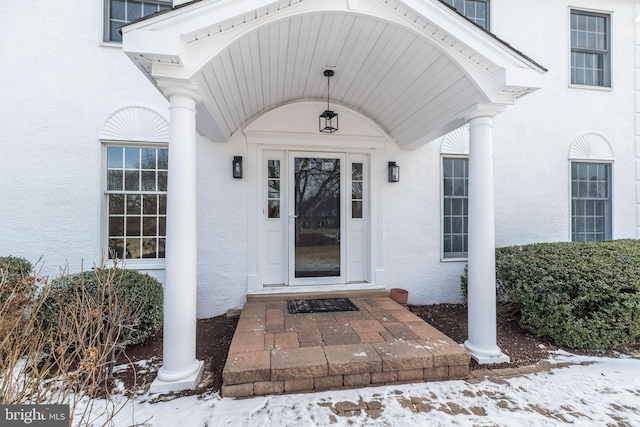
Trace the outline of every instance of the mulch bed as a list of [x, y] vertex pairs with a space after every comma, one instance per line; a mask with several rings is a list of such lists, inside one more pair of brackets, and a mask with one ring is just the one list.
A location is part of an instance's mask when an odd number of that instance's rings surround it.
[[[222, 373], [226, 360], [228, 351], [238, 320], [225, 315], [197, 321], [197, 339], [196, 358], [205, 362], [205, 372], [198, 390], [180, 392], [178, 396], [199, 394], [220, 391], [222, 384]], [[558, 348], [544, 341], [527, 335], [519, 326], [516, 321], [499, 319], [497, 325], [498, 345], [502, 351], [510, 356], [512, 363], [499, 365], [482, 365], [482, 369], [494, 367], [516, 367], [535, 364], [549, 357], [548, 351]], [[136, 369], [128, 369], [116, 374], [116, 378], [123, 381], [126, 390], [140, 389], [152, 383], [161, 364], [162, 346], [162, 333], [160, 332], [142, 344], [128, 349], [125, 356], [120, 357], [118, 364], [127, 364], [129, 358], [132, 362], [150, 360], [152, 368], [136, 365]], [[413, 306], [407, 308], [457, 342], [462, 343], [467, 339], [467, 307], [463, 304], [439, 304], [435, 305]], [[479, 365], [472, 361], [471, 369], [478, 369]]]
[[[231, 342], [238, 322], [238, 318], [230, 318], [223, 315], [207, 319], [201, 319], [197, 321], [196, 330], [196, 359], [204, 361], [205, 366], [203, 377], [198, 389], [183, 391], [177, 395], [182, 396], [221, 391], [222, 385], [222, 374]], [[134, 363], [137, 361], [150, 360], [153, 368], [135, 366], [135, 370], [129, 369], [115, 374], [116, 379], [123, 381], [126, 390], [134, 390], [146, 387], [155, 379], [157, 370], [161, 367], [162, 350], [163, 346], [161, 329], [156, 335], [139, 345], [127, 349], [126, 354], [119, 358], [117, 364], [128, 364], [129, 360]]]
[[[517, 367], [535, 364], [550, 357], [548, 351], [557, 349], [557, 347], [543, 340], [530, 336], [521, 328], [516, 320], [507, 320], [497, 317], [497, 345], [511, 360], [509, 364], [489, 365], [478, 365], [473, 359], [470, 366], [470, 370], [492, 368]], [[436, 304], [438, 305], [414, 306], [408, 307], [411, 311], [458, 343], [464, 343], [468, 337], [467, 305], [463, 304]]]

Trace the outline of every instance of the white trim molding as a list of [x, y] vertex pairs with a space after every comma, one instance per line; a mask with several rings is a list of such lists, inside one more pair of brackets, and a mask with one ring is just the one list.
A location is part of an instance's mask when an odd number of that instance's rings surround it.
[[613, 149], [609, 141], [601, 135], [596, 133], [586, 133], [575, 139], [572, 143], [569, 152], [569, 160], [580, 160], [614, 162], [614, 154]]
[[469, 125], [467, 124], [445, 135], [442, 139], [440, 150], [440, 153], [444, 155], [448, 154], [455, 155], [469, 155]]
[[169, 143], [169, 123], [164, 117], [154, 110], [145, 107], [137, 106], [129, 106], [120, 109], [111, 114], [102, 127], [100, 132], [99, 139], [105, 141], [127, 141], [144, 142]]
[[334, 134], [324, 134], [318, 132], [318, 117], [326, 107], [326, 103], [322, 101], [315, 101], [304, 100], [289, 102], [258, 115], [249, 122], [242, 131], [246, 137], [248, 143], [264, 143], [288, 146], [301, 143], [320, 146], [335, 149], [353, 148], [368, 149], [383, 149], [386, 143], [391, 141], [391, 137], [375, 121], [352, 109], [338, 104], [332, 104], [332, 108], [339, 116], [340, 129]]

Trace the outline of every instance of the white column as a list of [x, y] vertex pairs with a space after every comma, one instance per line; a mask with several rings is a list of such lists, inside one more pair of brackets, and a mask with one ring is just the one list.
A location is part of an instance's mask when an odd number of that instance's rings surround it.
[[472, 115], [467, 117], [470, 125], [469, 157], [468, 256], [468, 339], [464, 345], [474, 359], [481, 364], [509, 362], [509, 357], [503, 354], [497, 345], [496, 306], [495, 251], [492, 135], [492, 122], [495, 111], [491, 114], [487, 111], [478, 110]]
[[193, 88], [168, 85], [163, 89], [170, 102], [170, 133], [167, 208], [164, 307], [163, 364], [151, 388], [151, 392], [177, 391], [196, 387], [203, 369], [203, 362], [196, 360], [196, 331], [197, 253], [196, 168], [195, 125], [197, 94]]

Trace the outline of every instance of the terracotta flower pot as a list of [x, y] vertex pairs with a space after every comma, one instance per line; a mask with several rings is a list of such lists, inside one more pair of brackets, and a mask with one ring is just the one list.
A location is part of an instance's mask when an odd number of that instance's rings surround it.
[[408, 295], [408, 291], [405, 290], [400, 288], [392, 288], [390, 291], [390, 298], [399, 304], [405, 306], [407, 305]]

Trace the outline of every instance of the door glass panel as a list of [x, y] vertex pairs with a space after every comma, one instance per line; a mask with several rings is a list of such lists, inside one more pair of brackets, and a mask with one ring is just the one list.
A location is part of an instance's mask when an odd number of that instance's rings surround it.
[[363, 219], [363, 165], [362, 163], [352, 163], [352, 206], [351, 219]]
[[281, 197], [280, 192], [280, 160], [268, 160], [267, 175], [268, 179], [267, 200], [268, 207], [267, 218], [274, 219], [280, 218], [280, 201]]
[[295, 278], [341, 276], [340, 231], [340, 159], [322, 158], [300, 158], [296, 157], [294, 161], [294, 181], [295, 215], [295, 239], [294, 256]]

